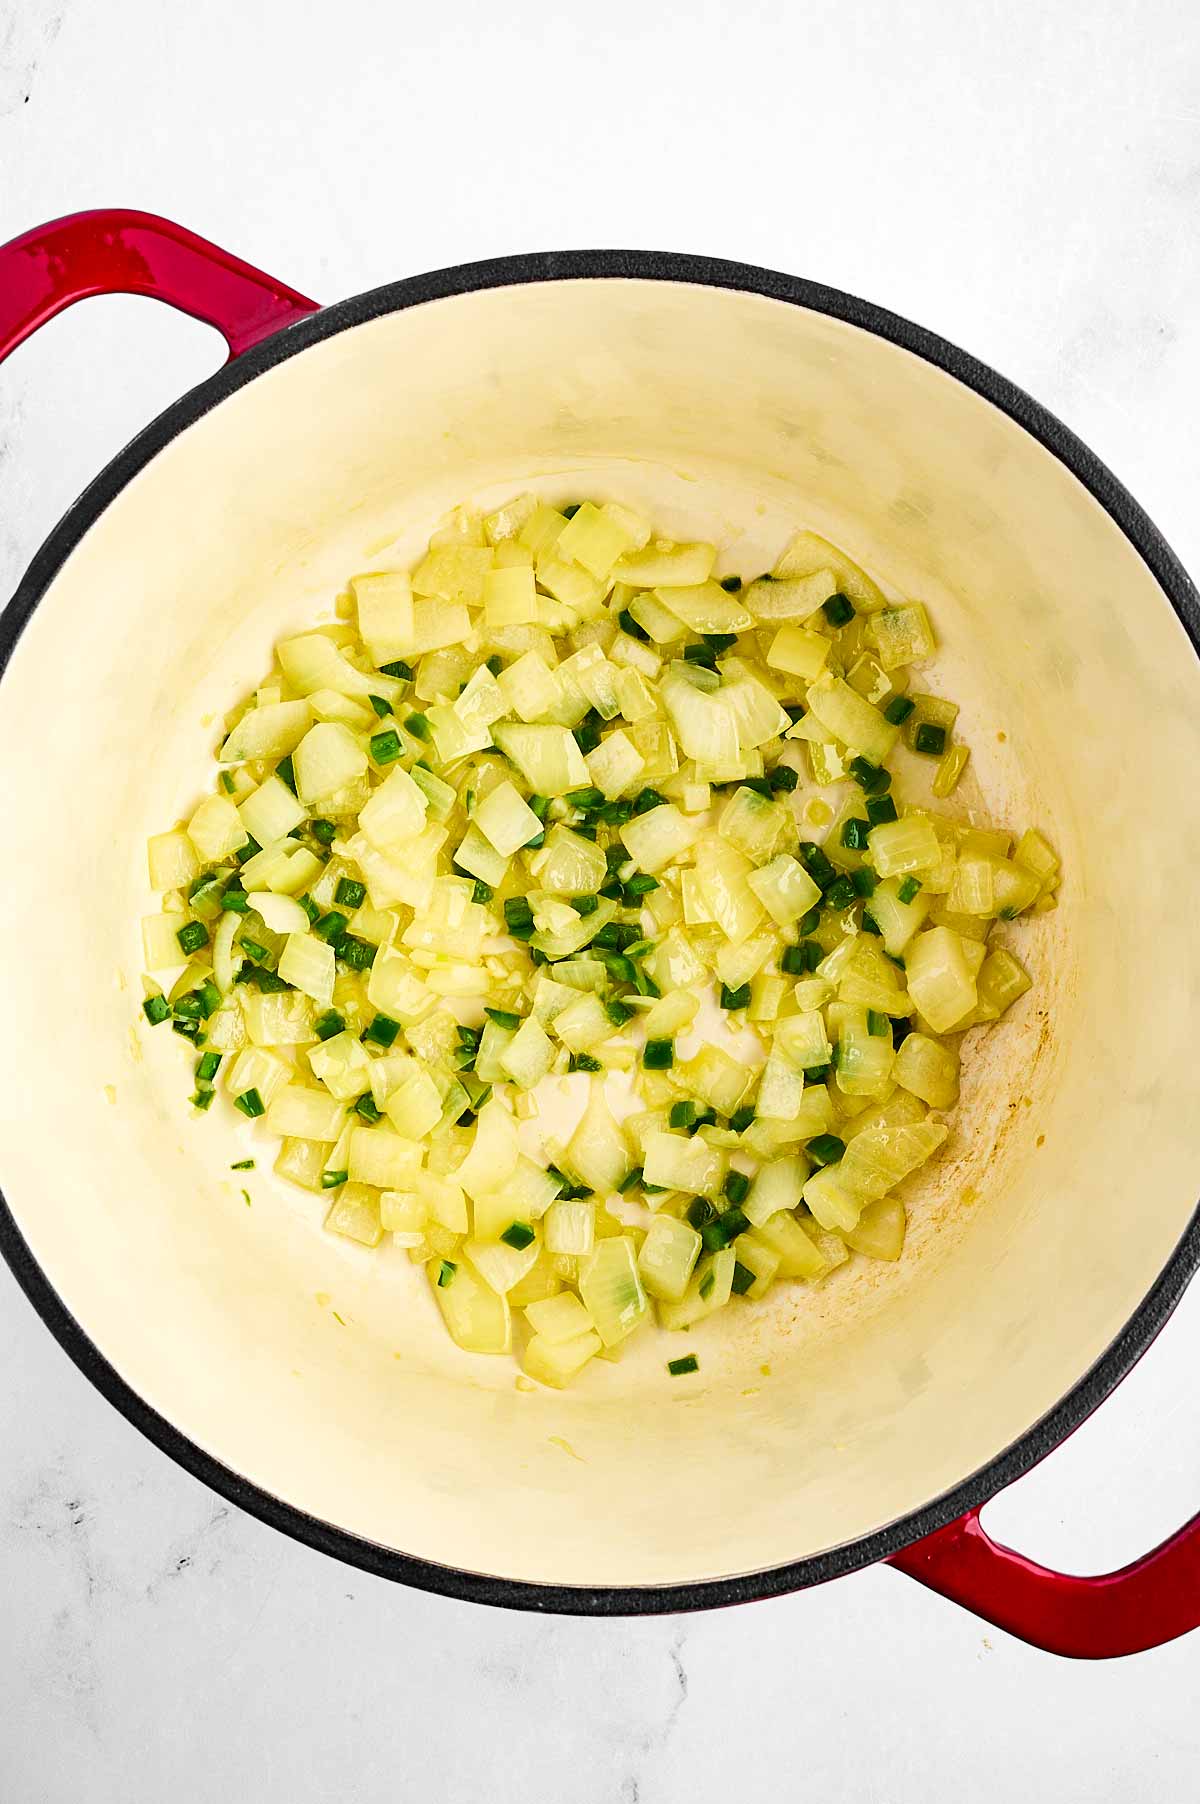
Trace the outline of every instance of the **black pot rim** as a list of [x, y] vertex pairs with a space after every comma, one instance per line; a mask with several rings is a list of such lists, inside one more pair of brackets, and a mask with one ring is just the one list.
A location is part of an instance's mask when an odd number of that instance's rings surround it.
[[[301, 1543], [377, 1576], [459, 1599], [545, 1613], [603, 1616], [648, 1615], [713, 1608], [785, 1594], [862, 1569], [939, 1529], [1023, 1475], [1076, 1428], [1124, 1377], [1162, 1328], [1200, 1262], [1200, 1207], [1153, 1286], [1113, 1342], [1077, 1384], [1017, 1441], [950, 1491], [869, 1536], [784, 1565], [719, 1579], [659, 1586], [583, 1587], [513, 1581], [412, 1557], [343, 1531], [271, 1495], [207, 1454], [140, 1397], [105, 1359], [48, 1281], [0, 1194], [0, 1250], [35, 1310], [74, 1363], [119, 1412], [170, 1458], [225, 1499]], [[325, 339], [392, 312], [484, 289], [578, 279], [630, 279], [693, 284], [745, 292], [828, 315], [894, 343], [947, 373], [1009, 416], [1073, 473], [1111, 518], [1149, 567], [1200, 656], [1200, 605], [1196, 590], [1160, 531], [1104, 464], [1059, 420], [999, 374], [944, 339], [877, 305], [821, 284], [754, 266], [696, 255], [618, 250], [530, 253], [461, 265], [392, 283], [326, 308], [264, 340], [172, 404], [122, 451], [73, 504], [38, 552], [0, 620], [0, 675], [28, 620], [65, 561], [103, 511], [155, 455], [207, 412], [258, 376]]]

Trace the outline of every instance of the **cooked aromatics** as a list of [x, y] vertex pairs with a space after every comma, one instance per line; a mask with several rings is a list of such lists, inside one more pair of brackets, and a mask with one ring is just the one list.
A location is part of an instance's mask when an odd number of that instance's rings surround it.
[[[990, 942], [994, 925], [1054, 907], [1060, 862], [1037, 830], [1019, 837], [943, 807], [968, 765], [954, 704], [910, 686], [936, 650], [924, 605], [890, 600], [845, 554], [810, 532], [799, 533], [767, 576], [715, 575], [717, 547], [655, 539], [649, 522], [617, 503], [555, 507], [525, 495], [483, 518], [459, 508], [414, 569], [363, 573], [339, 600], [338, 621], [279, 642], [274, 670], [227, 722], [215, 787], [185, 822], [149, 841], [149, 878], [163, 905], [143, 922], [147, 1018], [192, 1042], [194, 1108], [207, 1110], [219, 1083], [234, 1108], [280, 1142], [274, 1170], [314, 1194], [331, 1193], [326, 1228], [369, 1249], [389, 1237], [423, 1267], [449, 1335], [469, 1352], [508, 1353], [518, 1310], [524, 1371], [559, 1387], [651, 1322], [682, 1331], [779, 1283], [818, 1283], [852, 1255], [897, 1260], [907, 1220], [898, 1190], [940, 1149], [958, 1094], [962, 1034], [992, 1024], [1032, 983], [1013, 950]], [[663, 1361], [672, 1376], [699, 1369], [691, 1353]]]

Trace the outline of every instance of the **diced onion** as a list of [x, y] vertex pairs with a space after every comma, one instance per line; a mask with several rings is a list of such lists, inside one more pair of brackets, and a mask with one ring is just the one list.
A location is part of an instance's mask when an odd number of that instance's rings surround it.
[[564, 497], [562, 507], [528, 494], [481, 513], [460, 505], [436, 526], [415, 568], [368, 570], [350, 579], [334, 622], [281, 638], [272, 668], [229, 716], [214, 789], [147, 844], [148, 878], [161, 906], [142, 920], [146, 1019], [187, 1037], [193, 1105], [206, 1109], [218, 1088], [279, 1143], [275, 1173], [330, 1202], [324, 1224], [357, 1260], [389, 1238], [407, 1257], [385, 1279], [422, 1264], [448, 1334], [467, 1353], [509, 1353], [513, 1311], [523, 1311], [521, 1365], [533, 1381], [561, 1389], [654, 1321], [684, 1331], [779, 1284], [819, 1283], [854, 1254], [888, 1263], [903, 1256], [907, 1206], [897, 1193], [943, 1147], [959, 1092], [961, 1035], [990, 1029], [1032, 987], [1023, 943], [1060, 896], [1060, 857], [1036, 828], [1015, 836], [980, 811], [944, 811], [969, 762], [955, 702], [911, 685], [938, 646], [925, 604], [885, 593], [855, 560], [815, 532], [797, 532], [766, 576], [717, 576], [713, 541], [671, 542], [625, 504]]

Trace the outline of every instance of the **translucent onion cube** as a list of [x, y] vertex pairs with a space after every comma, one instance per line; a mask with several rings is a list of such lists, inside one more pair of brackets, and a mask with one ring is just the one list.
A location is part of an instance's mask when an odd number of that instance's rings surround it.
[[737, 762], [740, 748], [737, 719], [720, 692], [709, 693], [697, 688], [689, 675], [674, 665], [664, 676], [660, 685], [660, 696], [681, 749], [686, 756], [714, 767], [720, 767]]
[[542, 888], [556, 894], [573, 897], [595, 893], [606, 880], [607, 867], [604, 853], [595, 842], [573, 832], [566, 826], [559, 824], [551, 828], [547, 835], [545, 847], [535, 855], [530, 867]]
[[512, 722], [497, 722], [492, 735], [496, 743], [536, 794], [558, 796], [573, 788], [586, 786], [589, 782], [587, 766], [571, 733], [565, 726], [544, 724], [528, 725]]
[[597, 1332], [607, 1348], [617, 1345], [632, 1333], [647, 1316], [648, 1305], [639, 1270], [634, 1242], [629, 1236], [622, 1235], [600, 1240], [580, 1270], [579, 1291], [584, 1304], [591, 1316]]
[[[318, 721], [333, 721], [346, 725], [354, 731], [362, 731], [371, 728], [375, 717], [369, 704], [364, 701], [344, 696], [329, 688], [316, 691], [308, 698], [312, 712]], [[388, 679], [380, 678], [381, 683]]]
[[764, 908], [748, 881], [753, 872], [751, 860], [722, 839], [705, 838], [696, 846], [695, 867], [701, 891], [711, 917], [720, 927], [728, 939], [736, 944], [743, 942], [752, 936], [763, 920]]
[[949, 1031], [977, 1005], [977, 990], [962, 938], [948, 927], [934, 927], [921, 932], [912, 942], [906, 955], [908, 991], [918, 1010], [936, 1033]]
[[941, 861], [941, 848], [932, 823], [924, 815], [914, 814], [873, 827], [868, 836], [868, 844], [875, 869], [881, 878], [933, 871]]
[[763, 1164], [753, 1179], [750, 1190], [741, 1208], [755, 1226], [760, 1226], [782, 1210], [791, 1210], [799, 1206], [803, 1186], [809, 1171], [809, 1162], [803, 1154], [795, 1153]]
[[711, 579], [702, 583], [684, 586], [676, 585], [664, 587], [657, 599], [695, 634], [737, 634], [753, 626], [753, 617], [741, 595], [729, 595], [718, 582]]
[[861, 1203], [843, 1187], [839, 1175], [839, 1165], [832, 1165], [814, 1172], [806, 1181], [803, 1192], [803, 1201], [819, 1224], [828, 1229], [848, 1230], [856, 1226], [861, 1210]]
[[932, 784], [932, 794], [938, 798], [946, 798], [954, 792], [970, 758], [970, 749], [962, 745], [952, 745], [946, 751], [939, 765]]
[[690, 991], [678, 990], [665, 995], [655, 1002], [644, 1018], [644, 1025], [647, 1038], [672, 1038], [692, 1022], [700, 1008], [700, 998]]
[[793, 1213], [782, 1210], [756, 1225], [755, 1234], [772, 1250], [779, 1262], [780, 1276], [814, 1280], [824, 1277], [830, 1269], [830, 1262]]
[[668, 1329], [685, 1329], [726, 1305], [731, 1295], [736, 1256], [732, 1246], [700, 1259], [682, 1299], [676, 1303], [661, 1299], [658, 1305], [658, 1315], [661, 1326]]
[[279, 960], [279, 975], [286, 982], [325, 1008], [332, 1002], [335, 973], [335, 956], [333, 947], [308, 932], [289, 934]]
[[305, 1045], [313, 1040], [313, 1002], [298, 991], [261, 992], [246, 987], [241, 994], [241, 1006], [248, 1036], [259, 1047]]
[[406, 1077], [389, 1096], [384, 1106], [388, 1118], [401, 1136], [411, 1141], [421, 1141], [440, 1121], [444, 1112], [441, 1092], [427, 1071], [419, 1068]]
[[307, 1055], [314, 1075], [341, 1101], [347, 1102], [363, 1094], [369, 1087], [370, 1057], [355, 1033], [347, 1030], [316, 1044]]
[[802, 1011], [785, 1019], [777, 1025], [774, 1041], [776, 1049], [787, 1057], [793, 1065], [803, 1070], [828, 1064], [831, 1058], [831, 1050], [824, 1018], [819, 1008]]
[[536, 560], [537, 583], [563, 607], [557, 609], [543, 597], [539, 603], [539, 619], [556, 630], [565, 630], [576, 623], [581, 615], [598, 612], [604, 591], [603, 584], [581, 566], [558, 555], [556, 548], [543, 552]]
[[701, 822], [683, 815], [673, 804], [668, 803], [636, 816], [619, 829], [620, 838], [638, 868], [646, 873], [655, 874], [694, 845], [704, 830]]
[[296, 1137], [311, 1141], [331, 1143], [337, 1140], [345, 1124], [345, 1106], [325, 1090], [289, 1082], [272, 1097], [263, 1123], [269, 1132], [285, 1137]]
[[[267, 927], [277, 934], [306, 933], [309, 927], [309, 915], [294, 898], [267, 890], [245, 892], [251, 909], [260, 915]], [[235, 919], [234, 924], [235, 929], [240, 923]], [[220, 925], [225, 926], [225, 918]]]
[[245, 1045], [247, 1037], [246, 1025], [238, 999], [230, 996], [209, 1018], [206, 1029], [207, 1047], [222, 1054], [237, 1052]]
[[494, 546], [513, 540], [540, 505], [532, 494], [523, 494], [483, 518], [483, 528], [486, 542]]
[[1014, 861], [1037, 875], [1043, 886], [1049, 884], [1059, 870], [1059, 859], [1043, 835], [1035, 829], [1027, 829], [1019, 839], [1012, 853]]
[[611, 570], [614, 579], [637, 588], [687, 587], [706, 582], [711, 574], [716, 557], [715, 546], [703, 543], [677, 544], [662, 540], [652, 540], [643, 548], [629, 553], [618, 561]]
[[454, 853], [454, 863], [463, 870], [496, 888], [503, 882], [508, 869], [508, 856], [498, 853], [481, 832], [477, 824], [472, 822], [467, 828], [462, 840]]
[[492, 569], [485, 576], [483, 588], [484, 618], [489, 629], [528, 624], [538, 619], [538, 603], [532, 566]]
[[666, 606], [663, 600], [652, 592], [645, 592], [639, 594], [630, 601], [628, 613], [655, 645], [665, 646], [681, 641], [687, 637], [687, 628], [683, 620]]
[[552, 1345], [592, 1331], [594, 1325], [588, 1311], [577, 1295], [571, 1292], [563, 1292], [547, 1298], [530, 1302], [525, 1307], [526, 1317], [534, 1331]]
[[414, 602], [413, 656], [416, 656], [447, 647], [458, 645], [471, 636], [471, 617], [466, 606], [457, 602], [429, 599], [421, 599]]
[[766, 653], [766, 661], [770, 666], [787, 674], [796, 675], [809, 682], [814, 681], [825, 669], [832, 647], [832, 642], [826, 635], [793, 625], [780, 627]]
[[503, 1185], [516, 1167], [519, 1153], [515, 1122], [498, 1097], [492, 1097], [479, 1111], [473, 1143], [467, 1156], [453, 1174], [455, 1180], [470, 1197], [488, 1193]]
[[721, 702], [733, 714], [740, 748], [744, 753], [788, 732], [791, 721], [772, 692], [756, 679], [749, 667], [743, 666], [737, 681], [731, 680], [739, 661], [728, 658], [725, 664], [727, 679], [721, 693]]
[[626, 1176], [632, 1163], [625, 1133], [612, 1116], [606, 1100], [603, 1079], [591, 1080], [588, 1104], [567, 1146], [566, 1158], [569, 1169], [587, 1186], [601, 1195], [616, 1189]]
[[371, 692], [371, 682], [325, 634], [315, 632], [280, 641], [275, 649], [289, 686], [303, 697], [325, 689], [344, 695], [365, 697]]
[[498, 683], [511, 709], [523, 722], [530, 723], [544, 718], [557, 703], [560, 691], [553, 672], [537, 652], [530, 650], [501, 672]]
[[663, 1189], [676, 1189], [710, 1197], [719, 1196], [726, 1172], [726, 1158], [719, 1149], [711, 1147], [698, 1136], [693, 1137], [660, 1130], [647, 1134], [644, 1146], [643, 1174], [645, 1182]]
[[597, 642], [583, 647], [560, 665], [560, 674], [569, 673], [592, 705], [605, 720], [612, 720], [620, 711], [618, 680], [620, 673], [617, 667], [608, 660]]
[[405, 769], [395, 766], [359, 813], [359, 827], [373, 846], [381, 853], [400, 852], [425, 830], [428, 801], [422, 790]]
[[318, 1141], [290, 1138], [282, 1141], [280, 1150], [273, 1167], [276, 1174], [295, 1184], [314, 1192], [323, 1191], [322, 1176], [327, 1163], [328, 1145]]
[[861, 1203], [877, 1199], [901, 1183], [931, 1157], [945, 1141], [948, 1131], [944, 1125], [928, 1119], [893, 1126], [885, 1119], [874, 1127], [862, 1129], [853, 1136], [841, 1161], [832, 1168], [842, 1188]]
[[999, 1014], [1032, 987], [1032, 980], [1016, 958], [1004, 948], [998, 948], [986, 955], [977, 975], [977, 987], [979, 1002]]
[[539, 1023], [531, 1015], [522, 1024], [501, 1053], [499, 1062], [505, 1075], [521, 1089], [528, 1090], [534, 1088], [548, 1072], [554, 1057], [554, 1046]]
[[411, 1189], [422, 1160], [422, 1146], [403, 1138], [382, 1125], [372, 1127], [356, 1125], [350, 1128], [347, 1167], [351, 1179], [378, 1187], [404, 1191]]
[[932, 1108], [949, 1109], [957, 1104], [959, 1088], [959, 1059], [956, 1050], [918, 1032], [913, 1032], [906, 1037], [897, 1051], [893, 1073], [895, 1080], [901, 1087], [925, 1102]]
[[868, 1024], [868, 1011], [858, 1005], [846, 1005], [842, 1016], [836, 1056], [835, 1079], [838, 1090], [848, 1096], [882, 1096], [890, 1086], [895, 1054], [889, 1025], [882, 1034], [873, 1034]]
[[[202, 864], [218, 863], [245, 845], [249, 831], [237, 809], [227, 796], [213, 795], [205, 799], [196, 809], [188, 823], [187, 836]], [[179, 887], [191, 880], [184, 876], [176, 883], [160, 885], [155, 882], [154, 887]], [[172, 840], [174, 835], [163, 835], [160, 839]], [[263, 835], [253, 834], [262, 843]], [[276, 837], [275, 833], [267, 833], [266, 838]]]
[[415, 1193], [384, 1190], [379, 1197], [380, 1221], [385, 1231], [392, 1233], [398, 1245], [409, 1247], [421, 1245], [425, 1239], [425, 1231], [428, 1220], [428, 1208], [423, 1198]]
[[601, 789], [606, 798], [613, 799], [633, 786], [644, 767], [644, 760], [627, 735], [620, 729], [604, 736], [600, 744], [585, 758], [590, 782]]
[[701, 1251], [701, 1235], [686, 1222], [666, 1214], [658, 1214], [652, 1220], [638, 1256], [638, 1267], [645, 1290], [651, 1297], [678, 1302], [683, 1296]]
[[490, 1288], [500, 1294], [507, 1295], [529, 1272], [538, 1259], [541, 1248], [536, 1239], [524, 1248], [515, 1248], [498, 1239], [485, 1242], [472, 1240], [466, 1243], [464, 1250], [472, 1266]]
[[855, 1228], [845, 1234], [846, 1243], [851, 1249], [868, 1257], [891, 1262], [898, 1260], [902, 1251], [906, 1227], [906, 1212], [903, 1204], [898, 1198], [883, 1198], [865, 1206]]
[[772, 575], [780, 579], [788, 579], [825, 570], [833, 577], [835, 590], [848, 596], [861, 612], [872, 612], [885, 605], [885, 598], [873, 580], [843, 552], [815, 532], [803, 531], [795, 535], [773, 567]]
[[305, 700], [262, 705], [249, 709], [227, 737], [218, 755], [222, 763], [276, 760], [294, 752], [312, 724], [312, 710]]
[[497, 853], [506, 859], [543, 832], [543, 823], [506, 778], [492, 790], [476, 809], [474, 824]]
[[[292, 841], [284, 841], [283, 847], [294, 846], [291, 851], [284, 850], [282, 858], [265, 873], [265, 885], [278, 894], [297, 895], [305, 891], [321, 870], [321, 861], [304, 846], [296, 846]], [[243, 872], [244, 882], [249, 868], [249, 860]]]
[[868, 624], [868, 631], [875, 643], [880, 663], [886, 672], [930, 657], [935, 649], [935, 640], [925, 607], [918, 602], [898, 607], [886, 607], [873, 615]]
[[802, 1072], [775, 1050], [769, 1053], [763, 1068], [755, 1101], [756, 1116], [768, 1121], [793, 1121], [801, 1106], [804, 1083]]
[[960, 857], [955, 866], [952, 884], [947, 896], [947, 905], [953, 912], [983, 916], [991, 916], [996, 913], [995, 881], [998, 861], [987, 856], [971, 857]]
[[292, 1077], [291, 1067], [276, 1054], [263, 1047], [247, 1047], [225, 1065], [222, 1072], [229, 1095], [235, 1098], [250, 1089], [256, 1089], [264, 1103], [269, 1105], [275, 1094]]
[[[745, 591], [746, 604], [758, 622], [808, 620], [839, 587], [831, 570], [819, 570], [805, 576], [755, 580]], [[823, 661], [811, 674], [815, 677], [823, 666]]]
[[457, 1234], [466, 1234], [469, 1225], [467, 1203], [461, 1188], [452, 1180], [422, 1169], [414, 1179], [416, 1191], [426, 1202], [430, 1218], [447, 1231]]
[[448, 1332], [457, 1345], [469, 1352], [499, 1354], [508, 1352], [511, 1342], [511, 1318], [507, 1297], [488, 1286], [465, 1259], [445, 1262], [455, 1269], [443, 1274], [443, 1261], [433, 1258], [427, 1267], [433, 1293]]
[[378, 1199], [374, 1191], [365, 1183], [349, 1182], [341, 1187], [326, 1217], [324, 1225], [327, 1230], [353, 1240], [372, 1249], [380, 1244], [384, 1231], [380, 1220]]
[[770, 858], [789, 823], [783, 809], [756, 791], [745, 787], [739, 787], [722, 809], [717, 832], [756, 864]]
[[908, 902], [901, 902], [899, 894], [901, 878], [890, 877], [877, 886], [867, 905], [871, 916], [880, 930], [882, 944], [886, 952], [894, 957], [902, 956], [912, 938], [924, 923], [931, 907], [932, 897], [923, 888]]
[[522, 1154], [513, 1171], [505, 1181], [503, 1193], [509, 1210], [509, 1218], [535, 1222], [541, 1219], [562, 1188], [562, 1181]]
[[490, 548], [458, 544], [434, 545], [411, 575], [413, 594], [454, 602], [479, 604], [482, 599], [485, 576], [494, 565], [494, 554]]
[[565, 515], [546, 504], [538, 503], [521, 526], [517, 535], [519, 542], [530, 549], [536, 556], [549, 546], [553, 545], [567, 524]]
[[722, 1048], [710, 1045], [704, 1047], [688, 1061], [678, 1061], [671, 1072], [672, 1079], [687, 1096], [700, 1099], [719, 1114], [728, 1116], [738, 1107], [752, 1079], [753, 1073], [744, 1062], [737, 1060]]
[[572, 1053], [586, 1053], [612, 1036], [614, 1028], [603, 1005], [595, 994], [586, 993], [573, 1000], [555, 1014], [553, 1024], [554, 1033]]
[[167, 970], [187, 963], [187, 958], [178, 941], [177, 932], [190, 918], [184, 913], [160, 913], [142, 918], [143, 961], [147, 970], [153, 972]]
[[749, 887], [776, 923], [783, 927], [790, 927], [806, 912], [819, 902], [821, 891], [802, 865], [788, 854], [782, 853], [762, 868], [749, 874], [747, 881]]
[[363, 774], [367, 768], [367, 755], [361, 744], [346, 726], [335, 722], [319, 722], [307, 732], [296, 747], [293, 756], [293, 768], [299, 797], [306, 803], [320, 802]]
[[552, 1341], [536, 1333], [529, 1342], [522, 1357], [522, 1367], [527, 1375], [548, 1386], [563, 1389], [602, 1348], [600, 1337], [592, 1330], [566, 1340]]
[[422, 1019], [435, 1005], [434, 997], [413, 965], [401, 953], [392, 951], [381, 953], [374, 961], [368, 976], [367, 997], [375, 1009], [407, 1024]]
[[544, 1244], [551, 1253], [582, 1256], [591, 1252], [595, 1238], [595, 1205], [591, 1200], [581, 1199], [567, 1201], [559, 1199], [550, 1206], [544, 1218]]
[[780, 1262], [778, 1256], [761, 1238], [752, 1233], [746, 1233], [737, 1237], [733, 1244], [736, 1259], [753, 1277], [753, 1281], [742, 1293], [753, 1300], [765, 1295], [774, 1279], [779, 1274]]
[[151, 887], [159, 892], [187, 887], [200, 874], [201, 862], [189, 835], [180, 829], [150, 837], [147, 843], [149, 875]]
[[360, 635], [376, 664], [380, 665], [404, 658], [414, 651], [414, 619], [412, 585], [406, 572], [385, 572], [360, 575], [352, 579], [350, 586], [355, 598]]
[[880, 765], [892, 751], [899, 736], [899, 729], [888, 722], [880, 711], [858, 694], [841, 679], [825, 673], [808, 690], [808, 705], [818, 721], [856, 753]]
[[621, 556], [633, 550], [633, 537], [619, 515], [607, 514], [589, 501], [580, 506], [558, 536], [556, 546], [558, 556], [571, 559], [582, 566], [595, 578], [604, 579]]

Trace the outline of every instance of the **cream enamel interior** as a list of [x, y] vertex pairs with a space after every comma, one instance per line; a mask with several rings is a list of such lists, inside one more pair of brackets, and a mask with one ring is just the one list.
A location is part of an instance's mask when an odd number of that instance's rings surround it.
[[[266, 373], [169, 443], [83, 537], [22, 635], [0, 693], [10, 879], [0, 899], [0, 1181], [22, 1233], [70, 1312], [127, 1382], [191, 1440], [274, 1496], [355, 1535], [437, 1562], [524, 1581], [657, 1586], [772, 1567], [859, 1537], [925, 1504], [1018, 1438], [1080, 1378], [1135, 1310], [1189, 1222], [1200, 1178], [1191, 1071], [1200, 975], [1190, 876], [1200, 864], [1200, 811], [1194, 787], [1152, 779], [1200, 763], [1200, 670], [1163, 593], [1119, 530], [1070, 473], [999, 410], [912, 354], [826, 316], [750, 295], [650, 281], [594, 281], [500, 289], [430, 303], [345, 331]], [[685, 1340], [702, 1358], [700, 1386], [671, 1383], [657, 1338], [615, 1364], [596, 1362], [572, 1393], [518, 1392], [512, 1362], [463, 1356], [443, 1336], [422, 1279], [401, 1253], [373, 1256], [322, 1233], [321, 1203], [272, 1179], [268, 1145], [226, 1111], [189, 1120], [186, 1054], [177, 1037], [141, 1027], [137, 919], [149, 909], [143, 841], [198, 799], [222, 713], [262, 667], [278, 632], [328, 610], [346, 573], [413, 552], [445, 508], [465, 497], [500, 499], [532, 482], [560, 500], [584, 492], [640, 502], [670, 529], [722, 532], [728, 568], [760, 568], [801, 524], [839, 540], [889, 586], [927, 599], [946, 647], [938, 682], [963, 705], [962, 728], [994, 815], [1047, 830], [1067, 866], [1060, 911], [1010, 933], [1039, 980], [975, 1061], [948, 1158], [916, 1188], [907, 1257], [718, 1318]], [[229, 1163], [258, 1150], [247, 1209]]]

